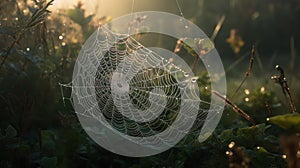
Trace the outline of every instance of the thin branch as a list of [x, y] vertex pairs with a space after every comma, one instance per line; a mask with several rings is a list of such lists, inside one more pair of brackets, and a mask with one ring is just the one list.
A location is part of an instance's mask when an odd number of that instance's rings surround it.
[[225, 20], [225, 15], [223, 15], [218, 22], [210, 39], [212, 40], [210, 41], [214, 41], [218, 34]]
[[183, 45], [183, 39], [178, 39], [176, 45], [176, 46], [173, 52], [176, 54], [176, 53], [180, 52], [181, 49]]
[[231, 98], [232, 99], [238, 92], [242, 86], [249, 76], [251, 72], [253, 66], [255, 53], [255, 48], [253, 44], [251, 52], [251, 56], [248, 68], [246, 72], [243, 80], [240, 84], [238, 88], [236, 89]]
[[232, 102], [230, 100], [219, 93], [215, 91], [213, 91], [213, 95], [214, 94], [225, 101], [226, 104], [232, 107], [232, 108], [235, 112], [243, 117], [248, 121], [254, 125], [256, 125], [254, 120], [245, 112]]
[[279, 84], [281, 86], [283, 94], [284, 94], [288, 101], [290, 105], [292, 112], [296, 113], [296, 108], [290, 92], [290, 89], [287, 83], [287, 79], [286, 81], [284, 70], [278, 65], [275, 66], [276, 70], [278, 70], [280, 74], [279, 75], [275, 75], [270, 78], [276, 81], [275, 82]]
[[0, 71], [1, 69], [2, 68], [10, 53], [14, 47], [21, 39], [21, 38], [25, 32], [26, 30], [27, 29], [22, 29], [15, 39], [7, 49], [5, 49], [5, 53], [3, 57], [4, 57], [1, 62], [0, 65]]

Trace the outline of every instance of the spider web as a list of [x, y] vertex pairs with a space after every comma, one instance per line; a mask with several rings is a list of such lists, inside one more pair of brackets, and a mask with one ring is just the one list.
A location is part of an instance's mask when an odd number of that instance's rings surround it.
[[[103, 26], [99, 26], [96, 37], [88, 40], [88, 42], [81, 51], [76, 63], [72, 82], [68, 84], [60, 84], [62, 91], [63, 100], [69, 100], [74, 107], [76, 114], [95, 119], [110, 128], [118, 134], [125, 135], [130, 141], [136, 141], [135, 137], [141, 138], [137, 143], [144, 145], [163, 143], [169, 145], [176, 145], [167, 139], [171, 136], [176, 136], [174, 141], [182, 135], [190, 132], [199, 133], [205, 121], [209, 120], [208, 113], [212, 113], [216, 115], [222, 107], [200, 99], [198, 81], [198, 77], [194, 76], [193, 72], [186, 66], [172, 62], [169, 57], [159, 54], [137, 42], [134, 38], [128, 35], [115, 33]], [[72, 88], [72, 95], [66, 97], [64, 93], [64, 88]], [[171, 134], [172, 130], [176, 130], [176, 135]]]

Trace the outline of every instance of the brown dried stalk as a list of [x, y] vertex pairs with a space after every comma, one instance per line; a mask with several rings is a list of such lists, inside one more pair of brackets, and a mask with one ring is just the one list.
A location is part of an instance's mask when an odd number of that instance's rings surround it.
[[225, 20], [225, 15], [223, 15], [218, 22], [210, 39], [212, 40], [210, 41], [214, 41], [218, 34]]
[[232, 108], [235, 112], [243, 117], [248, 121], [254, 125], [256, 125], [254, 120], [245, 112], [232, 102], [230, 100], [219, 93], [215, 91], [213, 91], [213, 95], [214, 94], [225, 101], [226, 104], [232, 107]]
[[178, 39], [177, 42], [176, 46], [173, 52], [176, 54], [176, 53], [180, 52], [181, 49], [183, 45], [183, 39]]
[[291, 95], [289, 86], [288, 86], [284, 71], [279, 65], [276, 65], [276, 70], [278, 70], [280, 74], [279, 75], [275, 75], [270, 78], [276, 81], [275, 82], [279, 84], [281, 86], [283, 94], [284, 94], [288, 101], [290, 105], [292, 112], [296, 113], [296, 108], [294, 104], [294, 102]]
[[249, 76], [251, 72], [253, 66], [255, 53], [255, 48], [253, 44], [251, 51], [251, 56], [248, 68], [246, 72], [243, 80], [240, 84], [238, 88], [236, 89], [231, 98], [232, 99], [238, 92], [242, 86]]
[[271, 104], [270, 106], [269, 102], [266, 101], [265, 104], [265, 106], [269, 114], [272, 114], [271, 108]]

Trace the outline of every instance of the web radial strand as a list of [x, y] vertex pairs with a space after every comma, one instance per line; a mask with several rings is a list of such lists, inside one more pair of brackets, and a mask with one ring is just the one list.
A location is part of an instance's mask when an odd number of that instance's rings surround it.
[[[201, 103], [211, 106], [210, 103], [200, 100], [198, 86], [192, 78], [193, 74], [191, 70], [183, 68], [169, 61], [169, 59], [162, 56], [143, 46], [128, 35], [116, 34], [109, 30], [103, 27], [99, 27], [96, 37], [92, 40], [90, 45], [82, 50], [82, 55], [77, 62], [77, 71], [78, 75], [73, 75], [72, 94], [77, 103], [82, 107], [82, 111], [76, 111], [81, 115], [92, 117], [118, 133], [128, 135], [130, 140], [135, 140], [134, 137], [141, 137], [138, 143], [143, 144], [163, 143], [173, 145], [168, 140], [168, 136], [172, 135], [172, 130], [176, 130], [177, 134], [189, 132], [190, 127], [183, 127], [184, 129], [178, 126], [182, 122], [182, 125], [187, 123], [182, 121], [192, 121], [196, 118], [193, 126], [193, 130], [200, 130], [207, 116], [210, 111], [206, 108], [201, 107]], [[221, 107], [215, 106], [212, 111], [218, 111]], [[189, 76], [184, 74], [191, 74]]]

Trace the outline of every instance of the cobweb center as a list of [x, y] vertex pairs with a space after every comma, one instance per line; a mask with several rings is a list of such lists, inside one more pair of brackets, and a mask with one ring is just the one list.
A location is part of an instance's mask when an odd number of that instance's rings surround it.
[[112, 76], [111, 83], [111, 89], [117, 94], [128, 94], [129, 92], [129, 85], [127, 81], [125, 79], [123, 74], [118, 72], [114, 72]]

